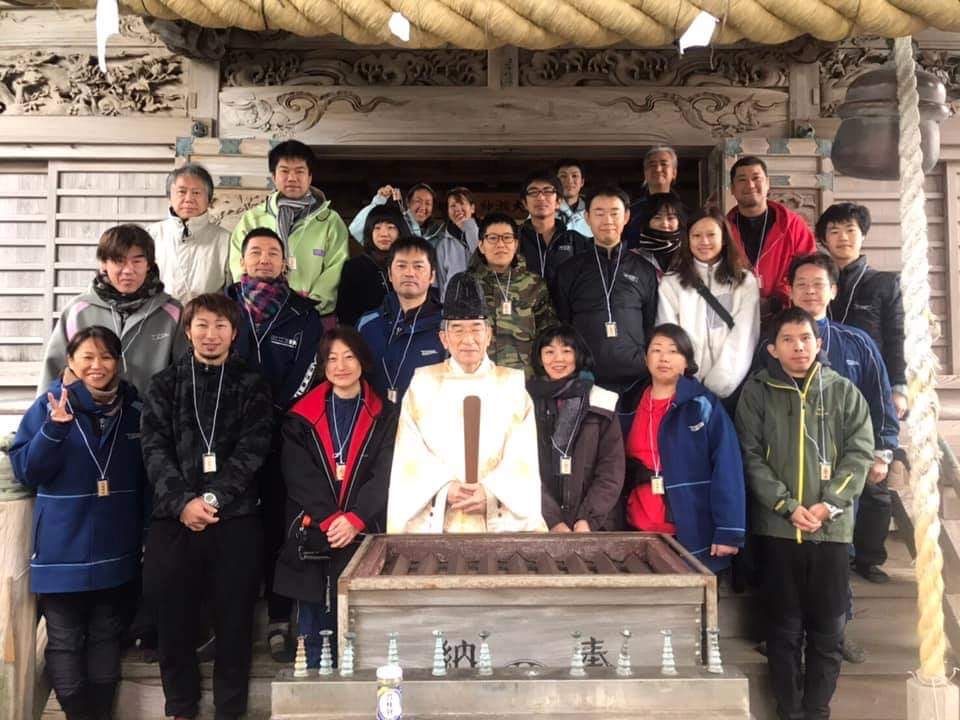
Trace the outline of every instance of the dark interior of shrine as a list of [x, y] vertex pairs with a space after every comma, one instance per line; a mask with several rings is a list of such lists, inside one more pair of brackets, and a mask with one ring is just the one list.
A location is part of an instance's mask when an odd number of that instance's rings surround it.
[[[441, 196], [448, 188], [464, 185], [474, 193], [478, 217], [494, 210], [507, 212], [520, 219], [526, 216], [519, 203], [523, 183], [528, 175], [545, 168], [552, 169], [561, 158], [573, 158], [583, 162], [586, 180], [585, 195], [593, 187], [611, 183], [619, 184], [632, 198], [640, 194], [643, 183], [642, 161], [647, 148], [588, 147], [552, 148], [410, 147], [340, 149], [328, 146], [314, 146], [320, 165], [315, 182], [347, 221], [368, 202], [379, 187], [389, 184], [405, 189], [418, 182], [428, 182]], [[688, 207], [698, 207], [707, 195], [706, 162], [710, 147], [678, 148], [679, 157], [678, 178], [675, 188]]]

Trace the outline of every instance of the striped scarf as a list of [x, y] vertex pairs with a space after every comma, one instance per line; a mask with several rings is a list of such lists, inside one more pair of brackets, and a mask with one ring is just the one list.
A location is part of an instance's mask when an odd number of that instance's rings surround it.
[[311, 189], [302, 199], [291, 199], [279, 194], [277, 201], [277, 232], [283, 243], [285, 250], [285, 256], [290, 257], [288, 239], [294, 227], [311, 212], [311, 211], [319, 202]]
[[244, 273], [241, 278], [241, 295], [243, 299], [244, 306], [257, 326], [269, 321], [277, 315], [287, 300], [290, 290], [286, 280], [283, 276], [270, 281], [265, 281], [254, 278]]

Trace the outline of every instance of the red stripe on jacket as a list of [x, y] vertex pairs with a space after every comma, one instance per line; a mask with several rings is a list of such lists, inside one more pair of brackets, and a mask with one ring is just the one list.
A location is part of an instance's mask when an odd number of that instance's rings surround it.
[[[363, 402], [354, 427], [347, 452], [347, 461], [338, 501], [338, 511], [325, 518], [317, 525], [324, 533], [338, 517], [343, 516], [356, 528], [361, 531], [365, 528], [365, 522], [353, 512], [344, 512], [344, 505], [362, 449], [377, 417], [381, 414], [383, 407], [382, 402], [374, 390], [365, 380], [361, 379]], [[326, 471], [331, 478], [335, 478], [334, 469], [336, 465], [333, 440], [330, 433], [327, 418], [327, 401], [332, 389], [332, 383], [325, 381], [290, 408], [290, 413], [303, 417], [311, 426], [316, 434], [326, 462]]]

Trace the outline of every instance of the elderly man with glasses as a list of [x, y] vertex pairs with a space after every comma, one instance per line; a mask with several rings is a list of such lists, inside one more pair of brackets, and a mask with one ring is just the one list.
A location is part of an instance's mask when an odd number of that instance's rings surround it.
[[[480, 283], [472, 273], [461, 273], [451, 278], [444, 300], [440, 339], [450, 356], [445, 362], [417, 369], [403, 401], [392, 466], [387, 515], [387, 533], [492, 532], [547, 531], [541, 512], [541, 493], [537, 454], [537, 432], [532, 402], [526, 391], [523, 372], [494, 364], [486, 353], [493, 337], [489, 314]], [[464, 426], [469, 427], [463, 402], [469, 395], [480, 398], [477, 466], [467, 469]]]

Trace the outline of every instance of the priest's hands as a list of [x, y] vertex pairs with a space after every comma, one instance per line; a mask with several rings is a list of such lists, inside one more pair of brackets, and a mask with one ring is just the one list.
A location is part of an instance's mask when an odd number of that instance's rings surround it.
[[468, 514], [486, 514], [486, 493], [482, 484], [466, 484], [454, 481], [450, 483], [447, 495], [447, 505], [453, 510], [459, 510]]
[[326, 533], [328, 541], [332, 549], [337, 549], [348, 546], [356, 537], [359, 531], [346, 517], [341, 515], [334, 520], [330, 525]]

